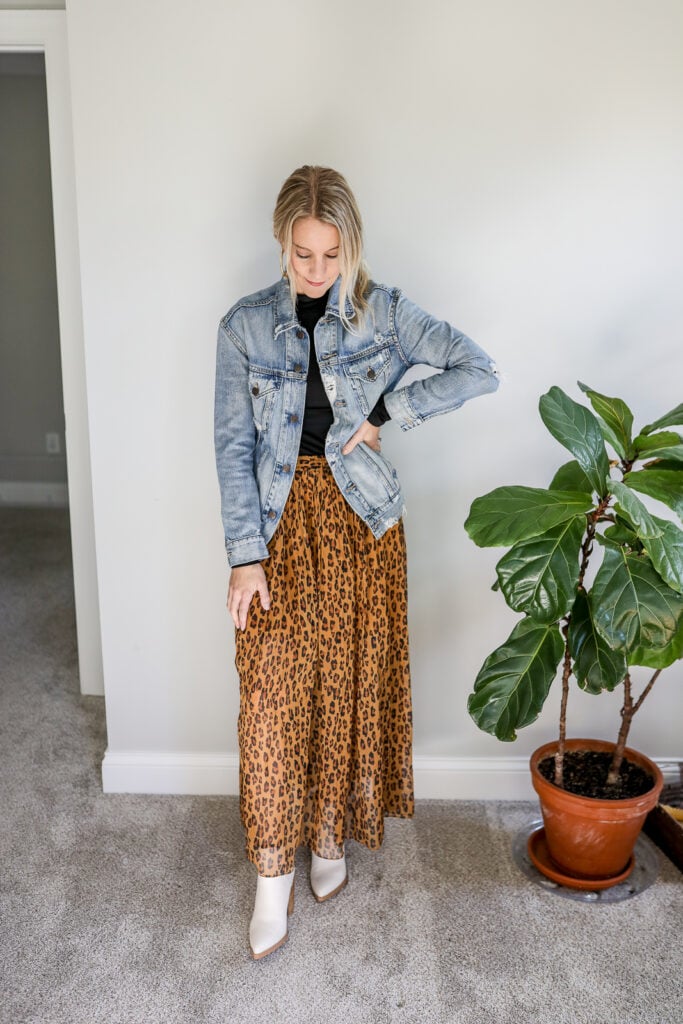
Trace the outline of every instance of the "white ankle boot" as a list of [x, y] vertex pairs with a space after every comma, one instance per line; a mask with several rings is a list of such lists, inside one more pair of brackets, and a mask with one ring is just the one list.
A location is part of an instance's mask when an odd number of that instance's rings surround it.
[[249, 928], [249, 938], [253, 959], [260, 959], [283, 945], [288, 937], [288, 915], [293, 912], [294, 902], [294, 870], [288, 874], [272, 877], [258, 876], [254, 909]]
[[312, 888], [317, 901], [321, 902], [334, 896], [344, 888], [348, 881], [348, 876], [344, 853], [340, 859], [329, 859], [323, 858], [312, 852], [310, 879]]

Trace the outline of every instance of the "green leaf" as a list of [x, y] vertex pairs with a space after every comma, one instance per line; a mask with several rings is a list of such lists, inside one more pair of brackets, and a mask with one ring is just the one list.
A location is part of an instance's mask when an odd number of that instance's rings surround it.
[[630, 664], [634, 663], [631, 658], [642, 649], [662, 652], [677, 634], [683, 614], [683, 597], [665, 584], [646, 555], [629, 554], [610, 547], [605, 550], [604, 559], [595, 579], [589, 598], [596, 628], [612, 649], [624, 652]]
[[638, 646], [629, 656], [629, 664], [657, 669], [663, 669], [672, 664], [683, 656], [683, 614], [679, 621], [678, 627], [670, 642], [664, 648], [652, 649], [646, 646]]
[[550, 489], [556, 490], [573, 491], [591, 494], [592, 486], [590, 481], [579, 465], [575, 460], [571, 460], [560, 467], [553, 478], [550, 485]]
[[603, 548], [612, 547], [621, 550], [623, 542], [622, 542], [611, 535], [609, 530], [606, 530], [603, 535], [596, 533], [594, 540]]
[[513, 610], [526, 613], [539, 623], [555, 622], [567, 613], [574, 602], [580, 569], [579, 553], [586, 526], [585, 516], [581, 515], [554, 527], [539, 536], [519, 542], [498, 562], [496, 569], [501, 589], [507, 603]]
[[580, 687], [589, 693], [597, 694], [606, 689], [611, 691], [624, 679], [627, 669], [626, 659], [623, 653], [611, 649], [595, 628], [592, 617], [589, 602], [584, 591], [580, 589], [572, 609], [569, 631], [569, 643], [573, 658], [573, 671]]
[[675, 523], [652, 516], [653, 521], [659, 528], [660, 532], [659, 536], [643, 540], [643, 544], [655, 568], [664, 581], [673, 589], [680, 593], [683, 592], [683, 533]]
[[610, 490], [618, 500], [617, 507], [634, 528], [650, 558], [655, 569], [666, 583], [673, 589], [679, 592], [683, 591], [683, 533], [675, 524], [651, 515], [636, 495], [626, 485], [611, 480]]
[[[660, 449], [651, 453], [651, 458], [659, 458], [666, 459], [668, 464], [683, 464], [683, 444], [661, 449]], [[648, 463], [644, 468], [647, 468]]]
[[520, 486], [508, 486], [498, 488], [473, 501], [469, 515], [464, 525], [471, 539], [479, 546], [506, 546], [543, 533], [554, 526], [579, 514], [591, 511], [593, 507], [592, 497], [586, 493], [558, 491]]
[[633, 422], [633, 414], [624, 401], [618, 398], [610, 398], [593, 390], [579, 381], [578, 386], [588, 397], [594, 410], [600, 418], [602, 425], [606, 428], [602, 431], [617, 453], [623, 458], [630, 455], [632, 447], [631, 441]]
[[595, 539], [599, 541], [607, 540], [611, 543], [619, 546], [626, 545], [632, 549], [636, 549], [640, 550], [642, 546], [635, 531], [621, 517], [617, 516], [617, 520], [615, 524], [605, 529], [603, 538], [597, 533]]
[[683, 440], [678, 432], [670, 431], [660, 431], [653, 434], [649, 434], [640, 433], [634, 440], [634, 447], [637, 453], [643, 453], [643, 457], [649, 455], [654, 449], [659, 448], [666, 449], [679, 444], [683, 443]]
[[683, 468], [665, 468], [660, 464], [650, 468], [626, 474], [623, 481], [631, 488], [659, 500], [670, 508], [683, 520]]
[[642, 539], [660, 534], [649, 512], [637, 496], [628, 486], [612, 479], [609, 484], [610, 493], [614, 495], [617, 500], [617, 507], [619, 511], [631, 525], [637, 534]]
[[683, 425], [683, 403], [682, 403], [653, 423], [642, 428], [641, 434], [650, 434], [656, 430], [669, 426], [678, 425]]
[[558, 387], [554, 386], [540, 399], [539, 408], [542, 419], [549, 431], [560, 443], [571, 451], [591, 482], [592, 489], [602, 498], [606, 492], [606, 481], [609, 475], [609, 463], [600, 427], [595, 417], [589, 410], [575, 402]]
[[683, 472], [683, 468], [677, 460], [670, 461], [663, 458], [658, 458], [644, 463], [643, 469], [645, 470], [660, 469], [666, 471], [678, 473]]
[[543, 706], [563, 654], [564, 645], [556, 625], [541, 625], [526, 617], [516, 625], [506, 642], [491, 653], [484, 663], [474, 683], [474, 691], [468, 699], [468, 711], [479, 728], [506, 742], [516, 739], [516, 729], [526, 726], [536, 720]]
[[610, 444], [619, 457], [625, 457], [626, 454], [631, 454], [633, 449], [626, 449], [625, 454], [622, 454], [623, 445], [621, 440], [601, 418], [597, 415], [596, 419], [600, 428], [604, 440]]
[[683, 439], [677, 432], [663, 431], [650, 435], [640, 434], [634, 441], [634, 447], [637, 453], [637, 457], [641, 459], [661, 457], [678, 462], [683, 461]]

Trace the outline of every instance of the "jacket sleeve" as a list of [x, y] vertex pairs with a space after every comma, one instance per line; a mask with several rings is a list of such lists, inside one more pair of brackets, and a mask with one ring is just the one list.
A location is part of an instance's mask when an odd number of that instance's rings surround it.
[[230, 566], [267, 558], [269, 554], [261, 529], [261, 509], [254, 465], [254, 455], [256, 436], [248, 384], [249, 364], [246, 348], [223, 320], [218, 328], [216, 367], [214, 416], [214, 436], [216, 463], [221, 497], [221, 514], [224, 528], [226, 552]]
[[407, 299], [399, 290], [393, 310], [393, 333], [406, 366], [425, 364], [443, 371], [422, 380], [417, 380], [384, 395], [385, 404], [392, 420], [396, 420], [403, 430], [408, 430], [435, 416], [457, 409], [470, 399], [498, 389], [499, 377], [495, 363], [474, 341], [445, 321], [436, 319]]

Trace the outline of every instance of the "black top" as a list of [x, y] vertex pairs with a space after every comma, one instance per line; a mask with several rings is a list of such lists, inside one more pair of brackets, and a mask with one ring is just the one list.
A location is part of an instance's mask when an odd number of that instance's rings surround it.
[[333, 411], [325, 391], [312, 340], [315, 326], [325, 312], [329, 291], [319, 297], [312, 298], [302, 294], [297, 294], [296, 312], [298, 320], [308, 333], [310, 345], [305, 404], [299, 453], [303, 455], [324, 455], [326, 436], [333, 422]]
[[[320, 297], [309, 297], [301, 293], [297, 295], [296, 311], [298, 320], [308, 333], [310, 345], [306, 397], [299, 454], [324, 454], [326, 435], [333, 421], [333, 413], [324, 388], [317, 359], [312, 341], [315, 327], [318, 321], [325, 313], [329, 294], [329, 290]], [[366, 419], [375, 426], [380, 426], [391, 418], [386, 410], [383, 395], [379, 400]]]

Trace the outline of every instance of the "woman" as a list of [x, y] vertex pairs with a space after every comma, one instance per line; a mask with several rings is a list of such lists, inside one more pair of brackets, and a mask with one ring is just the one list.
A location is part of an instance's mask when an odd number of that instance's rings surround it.
[[[414, 812], [411, 697], [408, 652], [404, 500], [395, 470], [381, 452], [380, 427], [391, 419], [405, 431], [499, 386], [495, 365], [471, 339], [416, 307], [397, 289], [370, 282], [363, 262], [361, 217], [346, 180], [333, 169], [303, 165], [284, 182], [274, 211], [274, 234], [281, 248], [281, 280], [235, 304], [221, 321], [218, 333], [215, 408], [215, 447], [230, 576], [227, 605], [236, 627], [236, 664], [240, 678], [240, 808], [248, 857], [258, 869], [255, 905], [248, 933], [253, 957], [258, 960], [284, 944], [294, 901], [294, 852], [302, 843], [311, 849], [311, 887], [318, 902], [332, 897], [347, 885], [344, 839], [352, 838], [373, 850], [382, 846], [385, 815], [409, 818]], [[427, 364], [444, 372], [400, 387], [400, 378], [413, 364]]]

